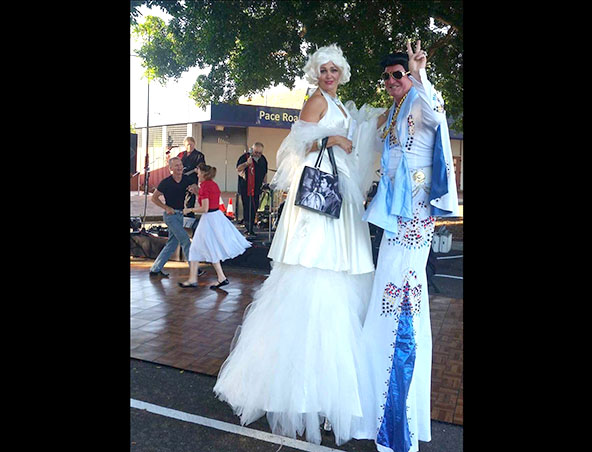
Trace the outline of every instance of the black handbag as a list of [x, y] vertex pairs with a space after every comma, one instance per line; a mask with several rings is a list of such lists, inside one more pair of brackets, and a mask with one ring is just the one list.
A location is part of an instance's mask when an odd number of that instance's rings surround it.
[[[326, 148], [327, 141], [329, 137], [325, 137], [322, 141], [322, 145], [314, 167], [305, 166], [301, 176], [296, 196], [295, 205], [304, 208], [335, 218], [339, 218], [342, 201], [342, 197], [339, 191], [337, 167], [334, 156], [332, 147]], [[326, 149], [334, 172], [330, 173], [323, 172], [319, 168], [321, 164], [325, 149]]]

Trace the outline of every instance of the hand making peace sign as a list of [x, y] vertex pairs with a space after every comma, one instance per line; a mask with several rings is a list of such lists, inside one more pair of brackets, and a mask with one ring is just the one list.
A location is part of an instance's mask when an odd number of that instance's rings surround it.
[[427, 62], [427, 53], [421, 49], [421, 42], [419, 39], [416, 44], [415, 52], [412, 51], [411, 45], [411, 41], [407, 39], [407, 52], [409, 59], [409, 69], [413, 74], [417, 74], [420, 69], [425, 69]]

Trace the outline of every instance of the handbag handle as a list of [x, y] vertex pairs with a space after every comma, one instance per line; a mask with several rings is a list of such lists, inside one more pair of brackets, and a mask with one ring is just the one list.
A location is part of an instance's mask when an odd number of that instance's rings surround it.
[[322, 145], [319, 154], [315, 163], [315, 168], [320, 168], [320, 167], [325, 149], [327, 149], [332, 167], [333, 171], [333, 175], [337, 177], [338, 173], [337, 172], [337, 167], [334, 156], [332, 147], [327, 148], [326, 145], [329, 137], [324, 137], [322, 140]]
[[322, 143], [321, 148], [319, 151], [319, 153], [317, 159], [315, 163], [315, 168], [319, 168], [319, 167], [321, 163], [324, 152], [326, 148], [327, 140], [328, 142], [328, 137], [326, 137], [322, 139]]

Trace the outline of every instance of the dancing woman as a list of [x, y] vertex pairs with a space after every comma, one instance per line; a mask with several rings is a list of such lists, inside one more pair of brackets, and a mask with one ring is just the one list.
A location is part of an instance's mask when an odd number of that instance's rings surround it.
[[217, 284], [211, 285], [210, 289], [217, 289], [229, 284], [229, 281], [224, 273], [221, 265], [222, 261], [233, 258], [245, 252], [251, 245], [240, 233], [227, 217], [219, 210], [220, 190], [214, 179], [217, 169], [201, 162], [197, 168], [199, 184], [198, 200], [199, 207], [183, 209], [183, 214], [198, 213], [202, 214], [192, 240], [188, 256], [190, 273], [187, 281], [178, 283], [182, 288], [193, 288], [198, 287], [198, 267], [200, 260], [212, 263], [217, 275]]

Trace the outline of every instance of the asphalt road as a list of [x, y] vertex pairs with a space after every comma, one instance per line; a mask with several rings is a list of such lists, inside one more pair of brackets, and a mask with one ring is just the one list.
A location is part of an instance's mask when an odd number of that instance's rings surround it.
[[[278, 452], [298, 451], [307, 449], [278, 444], [182, 420], [171, 418], [168, 414], [156, 414], [139, 408], [130, 408], [130, 451], [139, 452]], [[223, 422], [235, 426], [239, 425], [238, 419], [227, 404], [216, 399], [212, 390], [215, 383], [214, 377], [138, 360], [130, 359], [130, 398], [135, 401], [147, 402], [158, 406]], [[420, 442], [420, 452], [463, 452], [463, 427], [432, 420], [432, 441], [428, 443]], [[352, 440], [338, 448], [335, 444], [333, 434], [323, 434], [322, 446], [342, 451], [357, 452], [370, 452], [377, 451], [373, 441]], [[263, 417], [247, 427], [260, 432], [270, 432], [266, 419]], [[302, 442], [304, 447], [316, 447], [308, 443]], [[328, 449], [316, 448], [320, 452]]]

